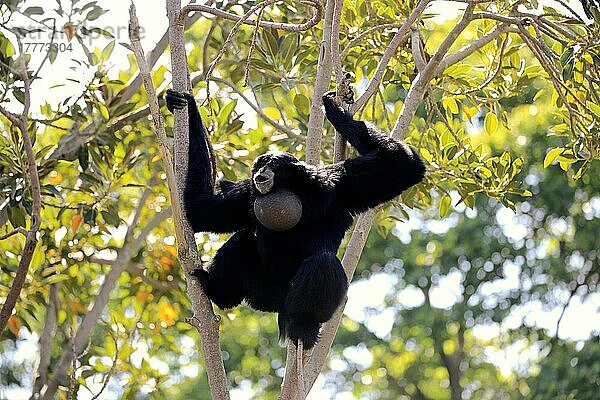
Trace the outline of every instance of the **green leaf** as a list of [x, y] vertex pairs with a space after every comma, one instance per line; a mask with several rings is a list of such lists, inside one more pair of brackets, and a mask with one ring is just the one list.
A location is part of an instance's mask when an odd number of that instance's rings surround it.
[[420, 148], [419, 151], [421, 155], [427, 162], [431, 163], [433, 159], [433, 158], [430, 152], [425, 148]]
[[485, 118], [484, 123], [485, 130], [488, 135], [491, 135], [496, 132], [496, 131], [498, 127], [498, 119], [494, 112], [488, 112]]
[[109, 42], [102, 51], [102, 59], [106, 61], [107, 60], [109, 59], [115, 46], [116, 41], [114, 40], [110, 42]]
[[545, 156], [543, 164], [544, 168], [546, 168], [560, 155], [561, 155], [564, 150], [564, 148], [554, 148], [549, 151]]
[[117, 117], [128, 113], [134, 109], [136, 105], [136, 104], [132, 102], [130, 103], [125, 103], [118, 106], [113, 112], [113, 117]]
[[586, 101], [586, 106], [595, 114], [598, 116], [600, 116], [600, 105], [593, 103], [595, 102], [588, 101], [587, 103]]
[[10, 222], [14, 228], [23, 227], [27, 226], [26, 225], [25, 214], [24, 210], [22, 206], [18, 206], [14, 207], [8, 207], [8, 217]]
[[297, 94], [294, 98], [294, 104], [295, 108], [299, 110], [300, 112], [304, 114], [308, 114], [310, 106], [310, 102], [308, 98], [305, 96], [301, 94]]
[[41, 7], [36, 7], [30, 7], [23, 11], [23, 15], [24, 14], [28, 16], [37, 15], [43, 15], [44, 13], [43, 8]]
[[58, 46], [51, 46], [49, 53], [49, 58], [50, 64], [53, 64], [57, 57], [59, 48]]
[[445, 109], [449, 111], [453, 114], [458, 114], [458, 107], [457, 103], [454, 98], [449, 97], [443, 99], [442, 103]]
[[101, 211], [101, 214], [105, 222], [110, 225], [117, 227], [120, 225], [120, 219], [118, 214], [115, 209], [111, 210]]
[[81, 167], [83, 171], [87, 170], [89, 166], [89, 154], [86, 145], [81, 145], [78, 150], [78, 159]]
[[441, 200], [440, 202], [439, 209], [440, 216], [441, 218], [445, 217], [448, 213], [450, 206], [451, 203], [451, 199], [449, 195], [444, 195]]
[[18, 101], [22, 104], [26, 103], [25, 102], [25, 96], [24, 92], [20, 89], [15, 87], [13, 87], [13, 94]]
[[98, 103], [98, 108], [102, 116], [105, 120], [108, 120], [109, 118], [109, 113], [108, 109], [104, 104], [100, 103]]
[[89, 21], [91, 21], [95, 20], [108, 11], [103, 9], [99, 7], [94, 7], [87, 15], [85, 19]]

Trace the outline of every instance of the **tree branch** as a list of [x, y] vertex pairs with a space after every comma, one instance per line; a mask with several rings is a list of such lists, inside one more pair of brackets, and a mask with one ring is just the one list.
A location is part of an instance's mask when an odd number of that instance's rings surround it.
[[[111, 292], [116, 285], [118, 279], [129, 264], [132, 256], [140, 249], [150, 232], [166, 219], [171, 213], [171, 208], [166, 208], [154, 216], [135, 236], [130, 226], [125, 237], [123, 246], [117, 251], [117, 256], [104, 280], [104, 281], [89, 310], [85, 315], [73, 339], [73, 345], [61, 357], [54, 368], [52, 374], [39, 393], [34, 393], [29, 400], [41, 399], [48, 400], [53, 398], [60, 382], [66, 375], [72, 359], [84, 350], [90, 338], [92, 331], [107, 303]], [[139, 202], [135, 215], [139, 215], [146, 203]]]
[[48, 368], [50, 363], [51, 355], [52, 343], [56, 330], [58, 314], [59, 293], [61, 284], [60, 282], [50, 285], [48, 299], [48, 304], [46, 308], [46, 312], [42, 334], [40, 338], [40, 358], [37, 369], [33, 389], [32, 396], [40, 391], [47, 381]]
[[415, 22], [421, 15], [431, 0], [420, 0], [418, 4], [396, 33], [390, 44], [386, 49], [378, 65], [376, 70], [367, 87], [363, 93], [350, 108], [350, 112], [355, 113], [364, 106], [367, 102], [377, 91], [386, 70], [388, 64], [392, 57], [396, 52], [398, 48], [404, 41], [407, 37], [408, 32]]
[[[288, 137], [304, 141], [305, 139], [304, 135], [295, 132], [288, 127], [279, 123], [268, 116], [258, 105], [247, 98], [241, 89], [232, 82], [225, 79], [212, 76], [211, 80], [215, 82], [224, 84], [228, 86], [243, 100], [264, 120], [277, 130], [287, 135]], [[202, 74], [192, 78], [192, 87], [203, 78]]]
[[374, 26], [362, 32], [357, 36], [348, 42], [344, 48], [340, 55], [342, 59], [346, 57], [350, 50], [356, 45], [360, 43], [364, 42], [364, 38], [370, 34], [378, 30], [381, 30], [389, 28], [401, 28], [403, 24], [395, 23], [388, 23], [386, 24], [382, 24]]
[[449, 33], [425, 67], [417, 76], [413, 82], [403, 105], [401, 112], [391, 133], [392, 136], [404, 136], [408, 130], [412, 118], [423, 97], [427, 87], [443, 57], [461, 33], [471, 21], [473, 17], [474, 3], [469, 3], [463, 15], [460, 20]]
[[[165, 51], [169, 43], [169, 31], [167, 29], [162, 36], [153, 49], [149, 54], [147, 60], [151, 70]], [[143, 83], [140, 72], [138, 72], [134, 79], [128, 84], [126, 90], [119, 97], [119, 101], [114, 105], [119, 105], [128, 101], [135, 94], [139, 91]], [[190, 26], [202, 17], [202, 13], [195, 13], [186, 20], [186, 28]], [[145, 107], [135, 112], [137, 113], [143, 110], [147, 113], [139, 116], [142, 117], [149, 114], [149, 110]]]
[[495, 39], [503, 33], [509, 30], [509, 24], [501, 23], [480, 38], [452, 54], [445, 57], [439, 64], [435, 71], [434, 76], [440, 75], [443, 71], [451, 65], [463, 60]]
[[[351, 90], [350, 83], [350, 73], [347, 77], [343, 71], [340, 53], [340, 39], [341, 15], [343, 7], [343, 0], [334, 0], [334, 8], [331, 39], [331, 56], [336, 79], [336, 94], [338, 98], [342, 100], [342, 104], [344, 104], [346, 109], [348, 108], [347, 104], [343, 101]], [[346, 141], [338, 131], [335, 131], [334, 140], [334, 162], [342, 162], [345, 158]]]
[[[139, 24], [133, 3], [130, 9], [130, 39], [144, 84], [153, 118], [165, 168], [173, 212], [173, 218], [178, 245], [179, 260], [186, 274], [200, 264], [193, 231], [184, 215], [182, 196], [188, 164], [187, 151], [189, 144], [188, 132], [189, 122], [186, 110], [176, 110], [174, 127], [175, 149], [175, 167], [173, 167], [170, 152], [168, 151], [165, 131], [150, 73], [139, 38]], [[190, 322], [199, 332], [211, 393], [213, 400], [222, 400], [229, 399], [228, 386], [221, 353], [219, 338], [219, 319], [214, 313], [212, 305], [204, 293], [198, 279], [187, 279], [187, 293], [191, 302], [194, 315]], [[181, 0], [167, 0], [167, 15], [169, 19], [169, 39], [171, 50], [173, 85], [174, 89], [180, 91], [190, 91], [190, 86], [183, 32], [184, 26], [178, 20], [181, 9]]]
[[23, 46], [20, 36], [16, 34], [17, 41], [21, 60], [20, 65], [20, 76], [24, 85], [24, 106], [21, 114], [18, 118], [15, 114], [9, 112], [0, 106], [0, 112], [8, 118], [12, 123], [18, 127], [21, 134], [26, 155], [28, 172], [30, 180], [32, 200], [32, 211], [30, 225], [20, 259], [15, 278], [0, 312], [0, 334], [3, 332], [16, 304], [24, 284], [37, 243], [37, 232], [41, 224], [41, 192], [39, 179], [35, 156], [27, 125], [31, 99], [30, 87], [31, 83], [27, 70], [27, 63]]
[[332, 73], [331, 56], [331, 41], [334, 6], [334, 1], [330, 1], [326, 4], [323, 28], [323, 37], [320, 46], [319, 58], [313, 93], [313, 98], [311, 104], [306, 143], [306, 162], [313, 165], [318, 165], [320, 160], [320, 156], [322, 132], [324, 121], [324, 114], [322, 108], [322, 97], [329, 87]]
[[[301, 24], [280, 23], [265, 21], [258, 21], [258, 26], [265, 28], [269, 28], [281, 30], [298, 32], [307, 30], [313, 27], [321, 20], [323, 12], [323, 6], [319, 0], [305, 0], [300, 2], [306, 5], [314, 10], [312, 17], [307, 21]], [[257, 21], [249, 19], [243, 20], [240, 16], [202, 4], [189, 4], [181, 9], [181, 11], [177, 19], [177, 24], [182, 24], [190, 11], [198, 11], [208, 13], [218, 17], [238, 22], [249, 25], [257, 26]], [[261, 6], [261, 4], [256, 5]]]

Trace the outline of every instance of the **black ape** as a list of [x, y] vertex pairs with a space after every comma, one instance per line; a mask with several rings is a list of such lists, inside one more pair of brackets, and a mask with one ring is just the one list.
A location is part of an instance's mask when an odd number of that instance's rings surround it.
[[[389, 137], [370, 124], [355, 120], [336, 104], [331, 93], [323, 97], [327, 118], [360, 155], [340, 163], [319, 168], [304, 164], [288, 153], [265, 154], [258, 157], [253, 164], [251, 178], [236, 182], [221, 180], [216, 191], [213, 185], [207, 133], [192, 95], [169, 90], [165, 99], [170, 110], [187, 107], [190, 121], [189, 168], [184, 196], [186, 214], [195, 232], [235, 233], [217, 252], [206, 268], [193, 271], [193, 275], [199, 278], [208, 297], [223, 310], [233, 307], [244, 301], [257, 310], [277, 312], [281, 338], [289, 338], [295, 343], [301, 338], [306, 349], [313, 347], [318, 337], [320, 325], [330, 319], [346, 294], [347, 279], [336, 253], [346, 230], [351, 226], [353, 215], [388, 201], [424, 178], [425, 167], [418, 155], [406, 145]], [[253, 207], [255, 199], [278, 190], [285, 190], [299, 196], [302, 212], [299, 222], [289, 230], [276, 231], [266, 228], [256, 218]]]

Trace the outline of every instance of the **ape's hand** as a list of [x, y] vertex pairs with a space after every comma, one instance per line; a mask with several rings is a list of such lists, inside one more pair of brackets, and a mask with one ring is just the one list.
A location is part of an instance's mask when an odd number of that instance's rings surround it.
[[323, 95], [322, 99], [326, 114], [344, 113], [344, 109], [342, 108], [337, 100], [335, 91], [331, 91]]
[[188, 106], [188, 102], [194, 101], [194, 96], [186, 92], [180, 92], [170, 89], [168, 89], [166, 93], [165, 99], [167, 108], [171, 113], [176, 109], [178, 110], [186, 108]]

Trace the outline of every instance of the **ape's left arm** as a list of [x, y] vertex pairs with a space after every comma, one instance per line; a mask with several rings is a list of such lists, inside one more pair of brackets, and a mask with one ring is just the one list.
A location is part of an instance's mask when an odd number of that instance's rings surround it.
[[354, 120], [352, 116], [336, 104], [332, 95], [326, 95], [323, 99], [327, 118], [335, 128], [351, 145], [357, 149], [359, 156], [331, 166], [332, 172], [340, 174], [335, 187], [337, 202], [353, 213], [362, 212], [392, 199], [408, 188], [418, 183], [424, 178], [425, 166], [417, 153], [404, 143], [391, 138], [369, 123]]

